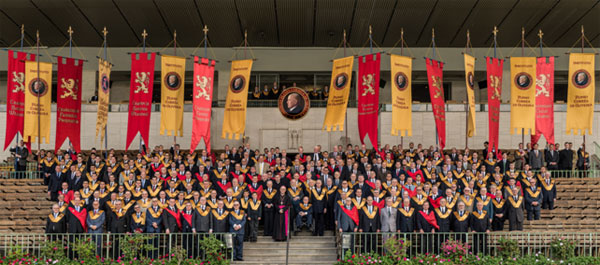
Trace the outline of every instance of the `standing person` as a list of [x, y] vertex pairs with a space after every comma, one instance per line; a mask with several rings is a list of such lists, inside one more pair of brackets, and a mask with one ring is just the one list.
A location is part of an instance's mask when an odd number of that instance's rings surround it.
[[181, 226], [180, 213], [178, 208], [176, 207], [175, 202], [176, 202], [175, 198], [170, 198], [168, 201], [168, 206], [164, 209], [163, 214], [163, 222], [165, 229], [165, 233], [169, 234], [172, 233], [178, 233], [180, 230]]
[[19, 140], [18, 144], [15, 148], [10, 148], [9, 152], [10, 151], [14, 157], [14, 170], [17, 171], [21, 172], [26, 170], [27, 166], [27, 158], [29, 154], [29, 150], [24, 145], [24, 144], [23, 140]]
[[478, 201], [476, 205], [476, 210], [472, 213], [470, 221], [470, 227], [471, 231], [475, 233], [474, 236], [474, 245], [473, 254], [483, 253], [481, 254], [483, 255], [487, 254], [486, 248], [487, 246], [487, 235], [490, 231], [489, 226], [489, 221], [488, 212], [484, 208], [484, 204], [482, 201]]
[[225, 233], [229, 231], [227, 224], [227, 215], [230, 213], [224, 209], [224, 204], [223, 200], [218, 200], [217, 203], [217, 208], [212, 210], [211, 213], [211, 228], [210, 232], [213, 233]]
[[554, 208], [554, 203], [556, 200], [556, 187], [554, 179], [551, 179], [551, 173], [549, 172], [545, 172], [541, 181], [542, 187], [543, 188], [542, 193], [543, 196], [542, 209], [546, 209], [553, 210]]
[[[58, 204], [52, 204], [52, 213], [50, 213], [47, 219], [45, 231], [46, 234], [62, 234], [67, 232], [67, 222], [64, 214], [60, 212], [60, 208]], [[50, 236], [50, 240], [63, 240], [58, 236]]]
[[533, 150], [530, 151], [528, 155], [529, 161], [528, 161], [530, 166], [532, 170], [538, 170], [543, 166], [544, 160], [543, 153], [539, 150], [538, 149], [538, 145], [537, 143], [533, 145]]
[[380, 221], [381, 227], [380, 231], [386, 233], [383, 236], [383, 241], [385, 242], [389, 236], [387, 233], [393, 233], [399, 231], [400, 223], [398, 214], [398, 210], [392, 206], [393, 202], [391, 197], [387, 197], [385, 201], [385, 207], [382, 208], [380, 214]]
[[[406, 233], [410, 233], [415, 232], [417, 219], [415, 215], [416, 209], [411, 207], [411, 200], [409, 197], [405, 197], [402, 202], [401, 208], [399, 208], [398, 221], [398, 228], [399, 232]], [[389, 196], [388, 199], [392, 199]]]
[[[565, 142], [564, 145], [564, 149], [559, 151], [559, 163], [558, 165], [560, 170], [569, 171], [573, 170], [573, 158], [574, 154], [573, 150], [572, 150], [569, 142]], [[571, 172], [566, 172], [566, 176], [564, 177], [570, 177]]]
[[273, 239], [276, 241], [286, 241], [289, 230], [288, 224], [289, 222], [289, 210], [291, 206], [291, 200], [287, 193], [287, 189], [284, 185], [279, 188], [279, 194], [275, 196], [273, 202], [275, 211], [273, 223]]
[[465, 242], [466, 238], [466, 234], [469, 230], [469, 220], [470, 212], [466, 211], [465, 203], [462, 201], [457, 202], [457, 208], [453, 215], [451, 223], [452, 223], [452, 231], [456, 233], [461, 233], [456, 236], [458, 241]]
[[261, 219], [262, 213], [262, 207], [261, 202], [258, 198], [258, 194], [255, 192], [252, 193], [252, 198], [249, 200], [247, 210], [247, 218], [248, 222], [247, 225], [248, 233], [247, 231], [248, 237], [249, 242], [256, 242], [257, 240], [258, 226]]
[[313, 236], [323, 236], [325, 227], [325, 215], [328, 211], [327, 207], [328, 199], [326, 198], [327, 194], [327, 190], [322, 186], [322, 180], [318, 179], [313, 189], [309, 190], [312, 194], [311, 195], [311, 200], [313, 207], [313, 213], [315, 221], [315, 228], [313, 232]]
[[[81, 234], [87, 232], [86, 217], [87, 219], [87, 211], [82, 205], [82, 203], [79, 197], [77, 197], [70, 202], [74, 203], [67, 209], [67, 221], [68, 227], [67, 231], [70, 235], [69, 236], [69, 243], [74, 244], [79, 237], [77, 234]], [[75, 258], [72, 245], [71, 246], [68, 251], [69, 255], [69, 258]]]
[[523, 198], [520, 193], [517, 187], [512, 187], [512, 195], [506, 198], [509, 203], [506, 204], [505, 212], [507, 215], [509, 222], [509, 231], [523, 231], [523, 223], [524, 215], [523, 211], [524, 209], [523, 202]]
[[530, 188], [525, 188], [526, 192], [524, 193], [525, 201], [525, 207], [527, 211], [527, 220], [540, 220], [540, 215], [543, 198], [542, 188], [537, 185], [537, 178], [531, 178], [530, 183]]
[[505, 219], [506, 201], [503, 197], [502, 193], [504, 193], [499, 189], [497, 189], [496, 192], [495, 197], [492, 201], [493, 211], [492, 225], [491, 230], [494, 231], [502, 231], [504, 226]]
[[[440, 202], [440, 207], [434, 209], [436, 220], [439, 227], [436, 231], [442, 234], [438, 235], [435, 241], [438, 242], [445, 242], [448, 238], [448, 234], [451, 230], [452, 210], [448, 207], [446, 198], [442, 197], [439, 202]], [[439, 253], [439, 244], [435, 244], [434, 249], [435, 253]]]
[[266, 182], [266, 188], [263, 192], [263, 196], [261, 196], [261, 200], [264, 206], [263, 210], [264, 230], [264, 236], [273, 236], [273, 224], [275, 209], [276, 211], [273, 201], [276, 194], [277, 190], [273, 189], [273, 183], [271, 179]]
[[[240, 209], [240, 204], [238, 200], [233, 203], [233, 208], [229, 216], [229, 226], [230, 224], [229, 232], [234, 233], [234, 261], [243, 261], [243, 249], [244, 229], [246, 221], [246, 216], [243, 210]], [[285, 189], [284, 192], [284, 196], [287, 198], [285, 195]]]
[[[66, 183], [67, 177], [67, 175], [62, 173], [60, 169], [60, 166], [56, 166], [55, 171], [49, 174], [48, 181], [47, 186], [48, 184], [48, 196], [50, 196], [50, 200], [55, 201], [57, 201], [58, 196], [64, 182], [65, 183]], [[66, 191], [63, 190], [63, 193], [67, 192], [68, 193], [68, 184], [67, 182]], [[68, 194], [63, 194], [66, 196]], [[70, 200], [70, 198], [66, 201]]]
[[96, 246], [96, 255], [100, 255], [102, 247], [102, 242], [103, 242], [101, 234], [105, 232], [103, 227], [105, 223], [106, 219], [106, 215], [104, 211], [100, 209], [100, 205], [99, 201], [93, 201], [92, 206], [87, 217], [86, 221], [88, 228], [88, 233], [93, 234], [98, 234], [91, 237], [94, 242], [95, 242]]
[[433, 253], [433, 239], [432, 233], [435, 233], [435, 230], [439, 228], [434, 212], [430, 210], [430, 205], [429, 201], [425, 201], [422, 205], [422, 209], [417, 216], [417, 230], [422, 234], [421, 239], [421, 253]]
[[[359, 217], [357, 208], [353, 206], [351, 197], [347, 197], [344, 201], [344, 204], [337, 213], [336, 217], [338, 228], [339, 233], [348, 232], [357, 232], [358, 230]], [[353, 253], [354, 251], [354, 237], [351, 237], [351, 241], [350, 248]]]
[[182, 246], [187, 252], [187, 257], [196, 257], [197, 250], [196, 235], [197, 231], [195, 226], [198, 217], [196, 211], [194, 210], [190, 201], [185, 202], [185, 208], [180, 212], [181, 218], [181, 232], [184, 233], [183, 238]]
[[367, 203], [362, 209], [362, 211], [359, 211], [359, 232], [364, 233], [368, 233], [361, 237], [364, 244], [364, 253], [372, 252], [376, 250], [377, 237], [378, 235], [374, 233], [380, 232], [381, 226], [378, 207], [373, 204], [373, 198], [374, 197], [370, 196], [366, 199]]
[[[159, 206], [159, 202], [157, 198], [153, 198], [152, 201], [151, 207], [148, 208], [146, 212], [146, 233], [153, 234], [157, 234], [162, 232], [163, 222], [162, 208]], [[160, 236], [151, 236], [153, 237], [149, 240], [149, 244], [153, 245], [154, 249], [151, 252], [150, 257], [154, 259], [158, 257], [159, 247], [159, 242]]]
[[126, 233], [130, 231], [129, 226], [129, 217], [126, 210], [122, 208], [122, 200], [116, 200], [113, 210], [109, 214], [107, 229], [110, 233], [115, 234], [111, 239], [113, 243], [113, 258], [116, 259], [120, 256], [122, 251], [119, 246], [119, 242], [121, 238], [122, 234]]

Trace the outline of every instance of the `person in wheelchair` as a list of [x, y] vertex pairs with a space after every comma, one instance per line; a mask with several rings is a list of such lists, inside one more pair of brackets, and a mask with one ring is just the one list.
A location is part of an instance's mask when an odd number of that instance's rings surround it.
[[305, 195], [302, 199], [302, 201], [299, 205], [298, 213], [296, 217], [295, 224], [296, 222], [296, 231], [301, 231], [303, 227], [305, 227], [312, 231], [313, 217], [313, 211], [312, 204], [309, 203], [309, 197]]

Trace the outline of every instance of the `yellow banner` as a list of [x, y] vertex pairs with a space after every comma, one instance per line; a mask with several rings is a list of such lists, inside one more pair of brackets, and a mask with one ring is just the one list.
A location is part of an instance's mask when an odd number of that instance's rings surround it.
[[329, 94], [325, 118], [322, 129], [329, 131], [338, 129], [343, 132], [344, 128], [344, 122], [347, 108], [351, 82], [354, 56], [347, 57], [333, 60], [332, 77], [330, 84]]
[[529, 129], [531, 135], [535, 135], [535, 107], [536, 85], [536, 66], [537, 62], [535, 57], [511, 57], [510, 61], [511, 65], [511, 114], [510, 133], [513, 135], [516, 129], [517, 134], [521, 134], [523, 128], [526, 135]]
[[594, 70], [595, 54], [591, 53], [571, 53], [569, 59], [569, 72], [568, 95], [566, 133], [578, 135], [592, 134], [593, 122], [595, 89]]
[[183, 117], [184, 95], [185, 65], [185, 57], [162, 55], [161, 62], [161, 117], [160, 134], [163, 135], [166, 130], [168, 135], [183, 136]]
[[224, 115], [222, 130], [222, 138], [237, 139], [244, 133], [246, 121], [246, 111], [250, 76], [253, 60], [240, 60], [232, 62]]
[[105, 136], [105, 130], [107, 123], [109, 102], [110, 96], [110, 75], [112, 66], [109, 62], [99, 58], [98, 98], [97, 116], [96, 131], [96, 137], [100, 136], [100, 142], [103, 143]]
[[392, 105], [392, 120], [391, 135], [397, 136], [399, 131], [401, 136], [412, 136], [412, 94], [411, 89], [412, 83], [412, 58], [393, 54], [391, 55]]
[[474, 70], [475, 58], [472, 56], [465, 53], [464, 55], [465, 73], [465, 78], [467, 90], [467, 100], [469, 108], [468, 115], [467, 133], [468, 137], [472, 137], [476, 135], [475, 114], [476, 116], [475, 110], [475, 106], [474, 83]]
[[25, 61], [25, 79], [26, 89], [24, 107], [24, 141], [34, 142], [36, 137], [39, 143], [41, 143], [41, 138], [45, 138], [45, 143], [49, 144], [51, 120], [52, 71], [52, 64], [39, 62], [39, 76], [38, 73], [38, 63], [34, 61]]

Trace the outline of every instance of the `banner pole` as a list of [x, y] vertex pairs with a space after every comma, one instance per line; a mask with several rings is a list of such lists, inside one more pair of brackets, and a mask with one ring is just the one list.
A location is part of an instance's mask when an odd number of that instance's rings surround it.
[[[248, 42], [247, 39], [247, 29], [245, 29], [244, 32], [244, 59], [248, 58], [247, 57]], [[244, 131], [242, 135], [242, 144], [245, 146], [245, 128]], [[236, 55], [237, 57], [237, 52]], [[250, 77], [251, 79], [251, 74]]]
[[[581, 53], [585, 52], [584, 51], [585, 39], [584, 27], [582, 24], [581, 29]], [[586, 131], [584, 130], [582, 131], [583, 143], [583, 150], [585, 154], [586, 137], [585, 136]]]
[[[345, 121], [344, 125], [345, 129], [345, 148], [347, 148], [348, 142], [348, 129], [347, 131], [348, 125], [347, 126], [348, 120], [348, 115], [346, 110], [345, 115]], [[344, 57], [346, 57], [346, 48], [347, 44], [346, 39], [346, 31], [344, 28], [343, 35], [343, 49]]]
[[[38, 144], [38, 153], [40, 153], [41, 147], [40, 149], [41, 137], [41, 116], [40, 112], [41, 112], [40, 100], [41, 92], [40, 94], [38, 90], [37, 97], [37, 118]], [[36, 54], [37, 72], [37, 77], [36, 82], [40, 83], [40, 68], [39, 53], [40, 39], [39, 34], [39, 30], [37, 30], [36, 33], [36, 50], [37, 56]], [[50, 88], [45, 88], [48, 89]]]
[[[493, 32], [494, 40], [494, 58], [497, 58], [497, 35], [498, 31], [497, 26], [494, 26]], [[491, 149], [493, 150], [498, 145], [497, 141], [500, 139], [495, 139], [495, 142], [492, 144]], [[488, 113], [490, 110], [489, 105], [489, 101], [488, 104]], [[502, 86], [498, 89], [501, 91], [502, 90]], [[484, 157], [487, 157], [488, 154], [484, 154]], [[501, 102], [501, 98], [497, 99]], [[499, 119], [499, 111], [498, 113], [498, 121]], [[486, 62], [487, 64], [487, 60], [486, 58]], [[496, 137], [499, 138], [499, 136]], [[498, 122], [499, 124], [499, 121]]]
[[[403, 56], [404, 48], [404, 30], [405, 29], [401, 28], [401, 48], [400, 55]], [[402, 131], [400, 134], [400, 144], [403, 148], [403, 140]], [[412, 97], [411, 100], [410, 98], [411, 102], [412, 102]], [[400, 151], [402, 151], [401, 149]]]
[[[432, 29], [432, 43], [433, 59], [435, 59], [436, 55], [435, 51], [436, 47], [435, 42], [435, 32], [433, 27]], [[436, 142], [436, 146], [438, 149], [439, 151], [439, 146], [438, 131], [437, 124], [436, 127], [436, 138], [435, 136]], [[445, 106], [445, 99], [443, 99], [444, 101], [444, 108]], [[441, 84], [442, 88], [443, 90], [443, 84]], [[435, 121], [435, 116], [434, 119]]]
[[[103, 32], [104, 39], [103, 48], [103, 53], [104, 61], [108, 60], [107, 59], [107, 36], [108, 32], [106, 28], [107, 27], [104, 27]], [[108, 150], [107, 145], [108, 135], [107, 131], [108, 121], [107, 123], [108, 118], [108, 114], [107, 112], [106, 122], [104, 130], [104, 132], [105, 140], [104, 138], [105, 150], [106, 154], [105, 159], [108, 158]], [[101, 87], [98, 89], [102, 89]]]
[[[146, 38], [148, 35], [146, 29], [144, 29], [142, 34], [141, 34], [143, 38], [142, 45], [142, 53], [145, 53], [146, 51]], [[139, 136], [139, 147], [140, 153], [145, 153], [145, 149], [144, 151], [142, 147], [143, 145], [143, 141], [142, 136], [140, 131]], [[150, 81], [153, 82], [153, 80]], [[151, 85], [153, 85], [152, 83]]]
[[[522, 57], [526, 56], [524, 54], [525, 46], [524, 48], [525, 40], [524, 36], [525, 32], [524, 27], [522, 27], [521, 34], [521, 55]], [[522, 145], [525, 146], [524, 142], [525, 134], [525, 130], [526, 129], [522, 128]], [[533, 146], [532, 147], [533, 149]]]
[[[466, 93], [466, 100], [465, 109], [466, 113], [465, 133], [465, 149], [469, 148], [468, 147], [468, 130], [469, 124], [468, 126], [469, 120], [469, 99], [468, 92], [467, 90]], [[470, 42], [470, 32], [471, 31], [467, 30], [467, 40], [465, 52], [471, 51], [470, 50], [469, 46]], [[467, 87], [467, 89], [468, 91], [469, 87]]]
[[[20, 49], [21, 53], [23, 51], [24, 39], [24, 24], [22, 24], [21, 27], [21, 34], [20, 45]], [[17, 146], [19, 143], [19, 134], [17, 131], [16, 136], [16, 140]], [[22, 132], [24, 133], [24, 128], [22, 128]], [[25, 138], [23, 135], [23, 139], [25, 142]]]
[[[175, 30], [173, 35], [174, 39], [174, 47], [173, 45], [174, 50], [174, 54], [176, 57], [177, 53], [177, 42], [176, 38], [177, 34], [176, 35], [176, 30]], [[174, 142], [174, 146], [173, 146], [175, 149], [175, 145], [177, 144], [177, 132], [174, 132], [173, 137]], [[184, 80], [181, 81], [184, 82]]]
[[[74, 32], [71, 26], [69, 26], [68, 31], [67, 31], [69, 35], [69, 57], [73, 58], [72, 57], [72, 35]], [[70, 151], [70, 148], [72, 145], [72, 143], [70, 137], [69, 137], [68, 141], [69, 149]], [[69, 154], [71, 152], [69, 151], [68, 151]], [[62, 143], [61, 144], [62, 146]]]
[[[380, 145], [379, 144], [380, 140], [381, 141], [380, 133], [381, 133], [379, 120], [380, 118], [380, 113], [381, 109], [378, 105], [377, 129], [377, 134], [378, 138], [377, 143], [372, 143], [372, 144], [375, 148], [376, 151], [378, 151]], [[372, 27], [373, 26], [369, 25], [369, 40], [370, 50], [370, 54], [373, 54], [373, 44], [372, 31]]]

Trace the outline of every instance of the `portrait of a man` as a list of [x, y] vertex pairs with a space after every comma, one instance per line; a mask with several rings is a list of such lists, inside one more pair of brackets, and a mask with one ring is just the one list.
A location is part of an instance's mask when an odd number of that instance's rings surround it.
[[244, 81], [242, 77], [240, 76], [233, 78], [231, 85], [231, 89], [235, 92], [238, 92], [242, 90], [244, 86]]
[[470, 89], [474, 89], [474, 79], [473, 74], [474, 73], [470, 72], [468, 74], [468, 84]]
[[285, 101], [285, 111], [289, 114], [293, 115], [298, 114], [303, 111], [304, 107], [304, 100], [299, 94], [294, 92], [289, 94], [288, 95]]
[[336, 83], [335, 83], [337, 88], [343, 88], [345, 85], [347, 81], [346, 75], [342, 74], [339, 74], [336, 78]]
[[529, 87], [531, 81], [530, 80], [528, 76], [524, 74], [520, 75], [519, 75], [517, 79], [517, 85], [522, 88], [526, 88]]
[[102, 78], [102, 89], [103, 91], [107, 91], [109, 87], [110, 86], [108, 77], [105, 75], [103, 75]]
[[403, 90], [406, 88], [407, 84], [406, 76], [402, 73], [401, 72], [396, 75], [396, 80], [395, 80], [397, 87], [399, 90]]
[[32, 93], [39, 96], [45, 94], [46, 89], [46, 85], [40, 80], [36, 80], [32, 82], [31, 87], [32, 85], [31, 89]]
[[180, 82], [179, 77], [175, 74], [169, 74], [167, 77], [167, 86], [171, 88], [177, 88], [179, 86]]
[[575, 83], [579, 86], [583, 86], [587, 85], [589, 79], [587, 74], [585, 72], [581, 71], [581, 72], [576, 73], [575, 78]]

